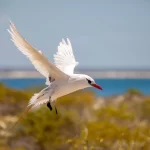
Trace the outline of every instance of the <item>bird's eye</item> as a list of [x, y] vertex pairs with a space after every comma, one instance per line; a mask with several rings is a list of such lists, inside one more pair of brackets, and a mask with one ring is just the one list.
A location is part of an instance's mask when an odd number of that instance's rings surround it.
[[91, 80], [87, 79], [88, 83], [91, 84], [92, 83]]

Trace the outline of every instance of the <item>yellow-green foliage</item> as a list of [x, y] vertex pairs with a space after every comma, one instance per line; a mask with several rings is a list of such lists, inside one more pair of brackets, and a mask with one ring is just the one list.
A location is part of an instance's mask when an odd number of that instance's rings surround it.
[[20, 132], [18, 130], [18, 133], [20, 133], [26, 136], [29, 135], [29, 136], [34, 135], [33, 137], [37, 140], [38, 140], [41, 147], [46, 147], [44, 148], [49, 149], [49, 147], [52, 149], [54, 149], [62, 147], [66, 147], [68, 145], [64, 142], [69, 138], [73, 138], [77, 133], [77, 136], [80, 132], [80, 124], [78, 119], [77, 114], [74, 113], [69, 111], [67, 112], [63, 112], [63, 114], [56, 115], [55, 112], [50, 112], [49, 109], [42, 109], [42, 108], [35, 113], [30, 113], [23, 123], [24, 127]]
[[68, 95], [61, 98], [57, 101], [56, 100], [56, 105], [57, 103], [59, 107], [59, 105], [65, 109], [74, 109], [78, 111], [83, 111], [84, 108], [91, 108], [94, 103], [95, 99], [95, 96], [93, 92], [89, 91], [78, 91], [80, 92], [76, 92]]
[[[130, 96], [125, 98], [125, 101], [117, 102], [116, 106], [116, 101], [109, 103], [104, 101], [104, 105], [95, 110], [93, 107], [96, 101], [96, 98], [93, 92], [89, 91], [82, 91], [76, 92], [58, 99], [56, 104], [58, 111], [58, 115], [55, 114], [55, 110], [51, 111], [46, 107], [46, 105], [42, 107], [35, 111], [29, 112], [25, 119], [21, 122], [11, 131], [12, 137], [6, 138], [6, 145], [12, 149], [12, 144], [15, 149], [30, 149], [22, 144], [20, 147], [14, 144], [23, 138], [30, 139], [30, 147], [35, 150], [34, 145], [38, 145], [37, 149], [48, 150], [113, 150], [150, 150], [150, 116], [149, 118], [150, 110], [150, 99], [142, 97], [140, 92], [134, 89], [128, 91], [125, 95], [139, 96], [137, 101], [133, 101], [126, 98], [130, 98]], [[23, 105], [27, 104], [29, 100], [33, 93], [34, 89], [30, 90], [22, 91], [10, 89], [0, 84], [0, 99], [1, 105], [7, 103], [10, 105], [19, 103], [23, 101]]]
[[99, 110], [98, 110], [97, 114], [98, 112], [98, 117], [100, 120], [104, 120], [106, 118], [110, 120], [117, 121], [121, 123], [122, 123], [127, 120], [131, 120], [131, 122], [134, 118], [134, 116], [130, 111], [129, 113], [126, 105], [127, 104], [123, 104], [119, 105], [118, 107], [116, 107], [112, 105], [107, 105], [107, 107], [102, 108]]
[[150, 120], [150, 97], [149, 99], [145, 99], [141, 104], [141, 117], [148, 120], [149, 122]]
[[28, 101], [31, 96], [31, 93], [27, 92], [29, 93], [27, 93], [21, 90], [17, 90], [13, 89], [7, 87], [2, 84], [0, 84], [0, 102], [3, 103], [14, 103], [19, 102]]
[[142, 94], [139, 90], [132, 88], [128, 90], [127, 93], [131, 95], [142, 95]]

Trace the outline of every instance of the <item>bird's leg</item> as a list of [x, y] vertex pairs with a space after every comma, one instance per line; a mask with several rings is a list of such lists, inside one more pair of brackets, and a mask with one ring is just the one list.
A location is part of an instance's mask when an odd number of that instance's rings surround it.
[[47, 106], [50, 110], [51, 111], [52, 111], [52, 107], [50, 101], [51, 97], [49, 97], [49, 103], [48, 101]]
[[55, 111], [57, 115], [58, 113], [56, 106], [55, 105]]
[[57, 115], [58, 113], [55, 102], [54, 100], [55, 111]]

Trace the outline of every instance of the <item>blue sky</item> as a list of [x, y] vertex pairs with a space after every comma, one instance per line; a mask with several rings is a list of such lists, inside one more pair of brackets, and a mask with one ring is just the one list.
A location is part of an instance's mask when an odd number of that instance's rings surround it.
[[10, 36], [7, 31], [9, 27], [9, 23], [8, 19], [11, 19], [21, 34], [34, 46], [39, 49], [53, 62], [53, 54], [56, 52], [58, 44], [62, 38], [68, 38], [71, 40], [76, 59], [79, 63], [78, 68], [98, 68], [102, 69], [109, 68], [150, 68], [150, 0], [81, 0], [52, 0], [43, 0], [45, 1], [37, 0], [27, 0], [23, 1], [19, 0], [1, 0], [0, 5], [0, 67], [19, 67], [32, 68], [30, 61], [14, 46], [10, 39]]

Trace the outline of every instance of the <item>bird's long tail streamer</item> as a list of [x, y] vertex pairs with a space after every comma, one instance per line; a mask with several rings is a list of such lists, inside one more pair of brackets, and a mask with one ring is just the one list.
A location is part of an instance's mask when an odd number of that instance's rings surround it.
[[31, 109], [34, 105], [30, 105], [23, 113], [15, 123], [14, 123], [12, 127], [8, 129], [5, 135], [6, 136], [9, 132], [11, 130], [22, 120]]

